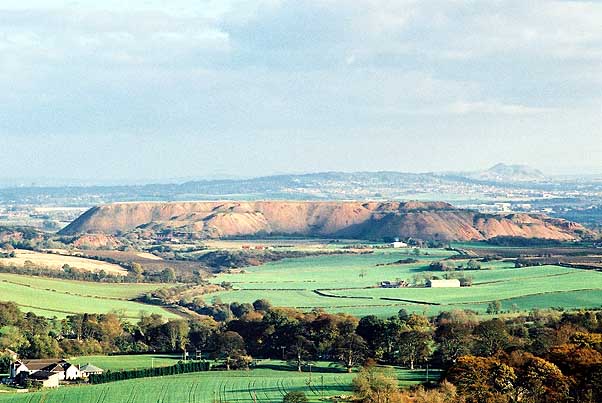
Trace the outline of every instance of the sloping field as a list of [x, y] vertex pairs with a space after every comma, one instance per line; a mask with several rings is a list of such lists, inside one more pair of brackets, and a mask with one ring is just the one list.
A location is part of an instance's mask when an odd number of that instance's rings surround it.
[[177, 364], [182, 359], [182, 355], [172, 354], [142, 354], [140, 355], [115, 355], [111, 356], [101, 355], [85, 356], [70, 358], [68, 361], [73, 364], [80, 365], [90, 363], [106, 371], [107, 370], [115, 371], [137, 369], [169, 366]]
[[139, 317], [142, 311], [149, 313], [157, 313], [167, 317], [175, 317], [175, 315], [157, 306], [147, 305], [127, 300], [159, 287], [157, 284], [126, 284], [100, 283], [64, 280], [0, 273], [0, 300], [7, 301], [12, 301], [19, 305], [23, 311], [31, 311], [40, 315], [51, 317], [55, 316], [60, 318], [72, 313], [107, 313], [113, 311], [120, 312], [123, 316], [134, 319]]
[[63, 265], [67, 264], [72, 267], [87, 271], [96, 272], [104, 271], [109, 274], [116, 275], [126, 275], [128, 271], [118, 265], [106, 262], [72, 256], [67, 256], [51, 253], [45, 253], [19, 249], [15, 251], [16, 256], [13, 258], [4, 258], [0, 259], [0, 264], [20, 266], [21, 267], [25, 265], [27, 261], [32, 262], [34, 265], [56, 270], [61, 270]]
[[344, 312], [360, 316], [370, 314], [383, 316], [394, 315], [400, 309], [435, 314], [441, 311], [453, 309], [473, 309], [484, 314], [490, 301], [501, 300], [503, 310], [528, 310], [532, 308], [558, 307], [569, 308], [593, 308], [602, 306], [602, 272], [574, 269], [551, 265], [525, 268], [514, 268], [512, 262], [499, 261], [483, 263], [483, 270], [464, 271], [463, 275], [473, 277], [473, 287], [435, 289], [423, 288], [378, 288], [377, 284], [384, 280], [392, 281], [399, 279], [411, 281], [414, 276], [430, 274], [442, 277], [446, 273], [429, 271], [428, 262], [450, 255], [449, 250], [422, 250], [429, 254], [418, 256], [419, 263], [403, 264], [389, 264], [408, 257], [408, 251], [378, 250], [373, 254], [357, 255], [322, 256], [298, 259], [289, 259], [257, 267], [247, 268], [245, 273], [218, 275], [216, 282], [227, 281], [232, 283], [234, 290], [205, 295], [207, 302], [218, 295], [223, 302], [251, 302], [259, 298], [268, 298], [274, 305], [296, 307], [302, 309], [322, 308], [332, 312]]
[[[57, 390], [23, 394], [0, 395], [0, 403], [78, 403], [85, 402], [108, 403], [123, 403], [127, 402], [146, 403], [154, 402], [171, 403], [224, 403], [228, 402], [249, 403], [253, 402], [264, 403], [281, 402], [283, 395], [290, 391], [303, 391], [311, 402], [318, 402], [324, 397], [351, 394], [351, 382], [355, 375], [336, 371], [326, 367], [328, 363], [319, 363], [313, 369], [312, 374], [286, 370], [282, 370], [279, 364], [271, 365], [249, 371], [231, 371], [209, 372], [123, 381], [99, 385], [64, 387]], [[401, 385], [409, 385], [423, 382], [426, 377], [425, 371], [410, 371], [397, 369], [397, 374]], [[433, 378], [438, 377], [438, 373], [430, 371]], [[325, 367], [321, 371], [320, 364]]]

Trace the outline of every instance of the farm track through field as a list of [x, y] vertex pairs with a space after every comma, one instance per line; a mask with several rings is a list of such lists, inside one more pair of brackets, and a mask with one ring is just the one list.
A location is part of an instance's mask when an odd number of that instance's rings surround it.
[[266, 402], [270, 402], [271, 400], [269, 395], [268, 394], [268, 380], [266, 379], [262, 379], [261, 382], [261, 390], [264, 396], [265, 396], [265, 400]]
[[189, 385], [188, 392], [188, 402], [190, 403], [194, 403], [195, 399], [195, 384], [193, 383]]
[[131, 390], [129, 397], [129, 401], [132, 403], [136, 403], [136, 399], [137, 393], [138, 385], [134, 385]]
[[249, 396], [249, 397], [253, 402], [254, 400], [254, 381], [249, 380], [247, 384], [247, 389]]
[[310, 390], [314, 395], [319, 396], [320, 394], [315, 385], [313, 381], [308, 384]]

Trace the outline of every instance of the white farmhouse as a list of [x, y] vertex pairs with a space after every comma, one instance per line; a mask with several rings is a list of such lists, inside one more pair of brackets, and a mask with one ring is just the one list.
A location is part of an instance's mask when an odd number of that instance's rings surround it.
[[446, 279], [444, 280], [427, 280], [426, 285], [426, 287], [435, 288], [448, 288], [461, 287], [461, 282], [457, 279]]
[[390, 244], [392, 248], [404, 248], [408, 247], [408, 244], [404, 242], [399, 241], [395, 241]]

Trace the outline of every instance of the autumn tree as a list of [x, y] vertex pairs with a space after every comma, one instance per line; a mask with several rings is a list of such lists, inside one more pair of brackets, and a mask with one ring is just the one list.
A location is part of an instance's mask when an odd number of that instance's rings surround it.
[[347, 370], [347, 372], [351, 373], [352, 369], [362, 364], [366, 357], [368, 350], [366, 343], [362, 337], [354, 333], [348, 334], [341, 334], [337, 339], [335, 343], [335, 355], [339, 364], [343, 365]]
[[218, 356], [223, 359], [227, 370], [230, 370], [233, 363], [238, 357], [246, 355], [244, 339], [237, 333], [232, 331], [227, 331], [217, 335], [215, 344], [217, 349]]
[[433, 341], [430, 334], [416, 330], [409, 330], [401, 333], [398, 338], [397, 347], [397, 352], [399, 361], [404, 364], [409, 366], [411, 370], [413, 370], [416, 362], [423, 362], [432, 354], [433, 346]]
[[514, 391], [514, 384], [517, 378], [513, 368], [500, 362], [492, 358], [469, 356], [463, 356], [458, 359], [448, 372], [448, 380], [458, 387], [458, 392], [466, 397], [468, 403], [509, 402], [509, 397]]
[[475, 350], [478, 355], [487, 356], [492, 356], [505, 348], [509, 343], [509, 335], [504, 322], [499, 319], [491, 319], [493, 320], [484, 321], [475, 328], [474, 335], [476, 340], [475, 345]]
[[444, 364], [452, 364], [456, 362], [459, 357], [466, 355], [470, 353], [470, 346], [472, 341], [471, 330], [469, 326], [463, 323], [449, 322], [438, 326], [435, 332], [434, 338], [437, 344], [437, 352]]
[[516, 401], [528, 403], [562, 402], [566, 400], [568, 396], [569, 388], [568, 379], [565, 377], [557, 366], [541, 358], [532, 356], [528, 356], [523, 364], [517, 370], [517, 375], [515, 391]]
[[294, 337], [293, 342], [289, 345], [287, 357], [288, 357], [288, 362], [296, 368], [298, 372], [302, 372], [302, 367], [310, 362], [310, 358], [315, 351], [315, 346], [313, 342], [309, 340], [303, 335], [298, 335]]
[[132, 265], [132, 271], [136, 280], [136, 282], [142, 282], [144, 278], [143, 272], [143, 268], [141, 264], [137, 262], [133, 262]]
[[353, 390], [358, 399], [366, 403], [387, 403], [391, 401], [393, 396], [399, 392], [398, 381], [393, 372], [390, 368], [384, 368], [371, 365], [361, 369], [353, 380]]
[[179, 350], [180, 351], [185, 351], [188, 343], [188, 337], [190, 328], [186, 320], [170, 320], [164, 325], [165, 331], [168, 337], [170, 346], [173, 351]]

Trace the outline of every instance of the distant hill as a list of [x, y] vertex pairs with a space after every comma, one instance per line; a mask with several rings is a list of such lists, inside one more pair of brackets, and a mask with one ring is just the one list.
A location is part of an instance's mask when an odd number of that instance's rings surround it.
[[118, 203], [99, 206], [89, 210], [61, 231], [65, 235], [88, 233], [116, 234], [137, 231], [144, 237], [151, 237], [158, 233], [180, 232], [193, 234], [200, 238], [212, 238], [280, 235], [318, 237], [333, 237], [381, 240], [386, 237], [411, 237], [429, 240], [482, 240], [500, 236], [514, 236], [563, 240], [574, 240], [589, 232], [579, 224], [543, 216], [520, 214], [494, 215], [456, 208], [448, 203], [438, 202], [319, 202], [271, 201], [241, 202], [226, 201], [227, 202]]
[[387, 171], [371, 172], [320, 172], [316, 173], [275, 175], [255, 178], [198, 180], [175, 183], [111, 186], [29, 187], [0, 189], [0, 204], [50, 205], [87, 207], [104, 203], [138, 201], [227, 200], [421, 200], [446, 200], [458, 203], [487, 199], [499, 199], [516, 190], [528, 193], [535, 192], [570, 192], [573, 196], [575, 191], [602, 192], [602, 182], [587, 179], [547, 178], [540, 171], [525, 166], [498, 164], [488, 170], [476, 172], [444, 172], [414, 173]]
[[528, 182], [539, 182], [547, 179], [545, 175], [540, 171], [525, 165], [510, 165], [499, 163], [486, 170], [465, 175], [467, 178], [484, 181], [488, 181], [505, 183]]

